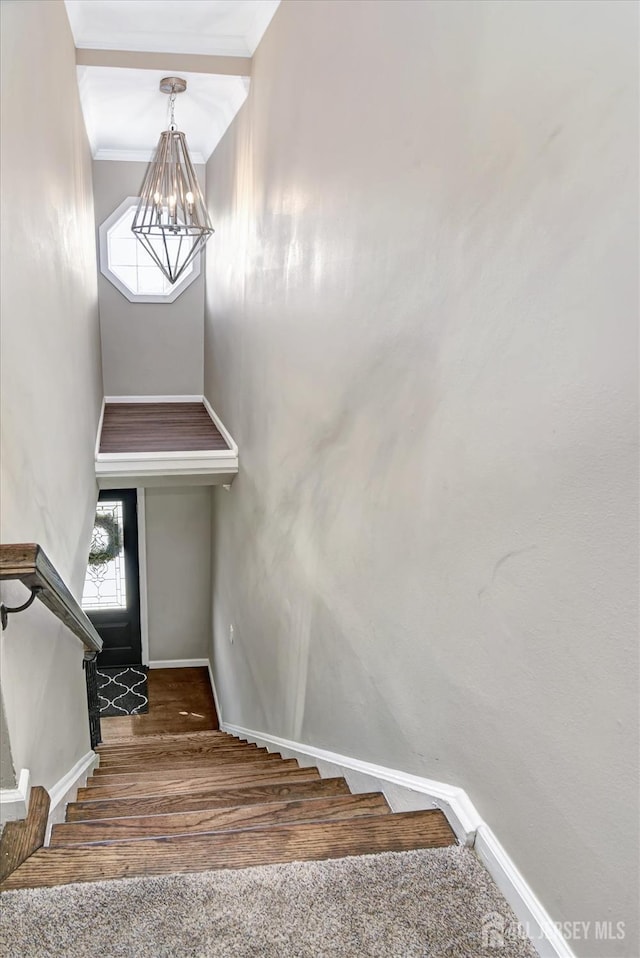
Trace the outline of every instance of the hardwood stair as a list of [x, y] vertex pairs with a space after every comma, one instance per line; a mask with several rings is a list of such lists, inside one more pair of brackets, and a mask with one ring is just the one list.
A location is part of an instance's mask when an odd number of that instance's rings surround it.
[[238, 740], [222, 732], [201, 732], [175, 735], [145, 735], [143, 742], [127, 739], [98, 747], [101, 765], [67, 809], [65, 823], [53, 825], [50, 846], [38, 848], [1, 883], [0, 890], [51, 886], [118, 878], [245, 867], [280, 862], [312, 860], [455, 845], [455, 836], [441, 810], [393, 813], [381, 792], [352, 794], [343, 778], [322, 779], [316, 768], [300, 768], [298, 762]]

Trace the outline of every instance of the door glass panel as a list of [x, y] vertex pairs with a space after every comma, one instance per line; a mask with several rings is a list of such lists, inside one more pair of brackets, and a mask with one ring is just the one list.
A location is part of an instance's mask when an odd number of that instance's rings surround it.
[[127, 604], [124, 547], [124, 526], [123, 503], [120, 499], [98, 502], [82, 602], [83, 609], [88, 610], [127, 609]]

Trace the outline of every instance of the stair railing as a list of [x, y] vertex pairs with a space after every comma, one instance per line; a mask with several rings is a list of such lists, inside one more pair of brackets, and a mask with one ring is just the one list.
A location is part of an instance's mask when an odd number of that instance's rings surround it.
[[7, 626], [9, 616], [26, 610], [37, 598], [81, 640], [85, 648], [83, 665], [86, 679], [91, 745], [93, 749], [101, 740], [98, 693], [97, 688], [97, 655], [102, 649], [102, 640], [89, 619], [40, 546], [34, 543], [21, 544], [0, 544], [0, 580], [18, 580], [31, 590], [30, 598], [20, 606], [10, 608], [1, 603], [0, 614], [3, 631]]

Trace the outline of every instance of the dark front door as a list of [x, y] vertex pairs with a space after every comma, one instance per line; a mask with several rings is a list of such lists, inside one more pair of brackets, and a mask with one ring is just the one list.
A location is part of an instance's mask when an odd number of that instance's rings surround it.
[[104, 667], [141, 664], [140, 592], [139, 585], [137, 494], [135, 489], [123, 490], [107, 490], [100, 492], [82, 605], [103, 640], [103, 650], [98, 657], [98, 665]]

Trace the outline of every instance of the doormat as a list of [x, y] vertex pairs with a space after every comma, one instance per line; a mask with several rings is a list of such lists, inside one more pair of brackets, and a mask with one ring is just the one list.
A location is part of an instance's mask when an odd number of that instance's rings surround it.
[[141, 666], [101, 668], [97, 668], [97, 683], [101, 718], [148, 713], [149, 708], [148, 693], [147, 667]]

